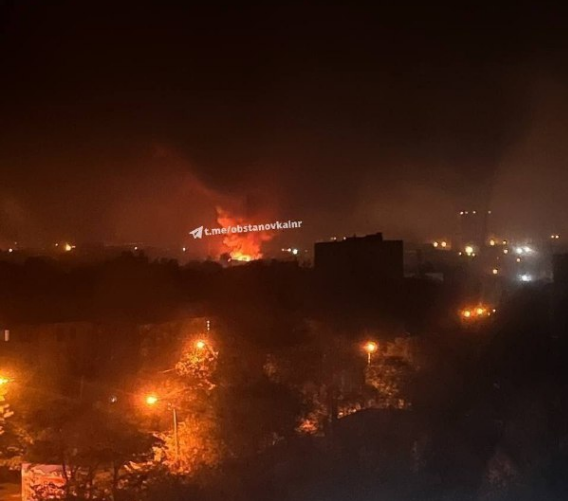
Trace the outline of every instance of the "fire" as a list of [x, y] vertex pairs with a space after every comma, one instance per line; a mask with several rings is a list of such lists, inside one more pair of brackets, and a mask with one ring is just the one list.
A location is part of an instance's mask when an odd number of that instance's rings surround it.
[[[261, 248], [263, 243], [271, 239], [272, 235], [265, 232], [232, 233], [224, 237], [222, 242], [224, 248], [224, 252], [227, 252], [232, 260], [244, 262], [248, 262], [262, 258]], [[233, 216], [227, 211], [217, 206], [217, 220], [220, 226], [225, 227], [240, 225], [243, 226], [250, 224], [242, 218]]]

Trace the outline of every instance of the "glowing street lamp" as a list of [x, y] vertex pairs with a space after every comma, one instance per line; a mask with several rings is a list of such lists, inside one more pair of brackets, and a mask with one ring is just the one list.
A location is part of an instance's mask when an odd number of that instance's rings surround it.
[[378, 345], [377, 343], [372, 341], [368, 341], [364, 346], [365, 351], [367, 352], [368, 358], [368, 363], [370, 366], [372, 354], [376, 352], [378, 349]]
[[150, 394], [145, 397], [145, 401], [148, 406], [154, 406], [158, 403], [159, 399], [155, 394]]
[[218, 356], [218, 352], [215, 352], [207, 341], [203, 339], [200, 339], [195, 342], [195, 348], [200, 351], [202, 351], [206, 349], [216, 360]]
[[480, 304], [474, 307], [471, 307], [460, 310], [459, 314], [461, 318], [464, 322], [476, 322], [484, 319], [492, 315], [492, 313], [495, 313], [495, 309], [492, 309], [488, 306], [484, 304]]
[[[174, 438], [176, 454], [176, 462], [179, 461], [180, 453], [179, 439], [178, 428], [178, 423], [177, 410], [174, 405], [170, 405], [172, 412], [173, 424], [174, 434]], [[156, 394], [150, 394], [145, 397], [145, 402], [148, 406], [153, 407], [158, 404], [159, 400], [160, 400]]]

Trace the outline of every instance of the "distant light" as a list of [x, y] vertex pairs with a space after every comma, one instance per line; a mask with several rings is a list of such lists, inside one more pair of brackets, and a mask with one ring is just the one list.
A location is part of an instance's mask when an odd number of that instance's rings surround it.
[[109, 402], [112, 404], [114, 404], [118, 402], [118, 397], [116, 395], [112, 395], [109, 399]]
[[496, 241], [493, 239], [492, 238], [489, 242], [490, 246], [494, 246], [496, 245]]
[[529, 253], [533, 252], [533, 249], [527, 246], [526, 246], [522, 248], [525, 253]]
[[509, 250], [508, 249], [504, 249], [503, 252], [504, 254], [508, 254]]
[[469, 310], [465, 310], [462, 312], [462, 316], [466, 318], [470, 318], [472, 314], [473, 313]]
[[64, 250], [67, 252], [71, 251], [71, 250], [75, 247], [71, 245], [72, 244], [66, 243], [64, 247]]
[[372, 341], [370, 341], [365, 344], [364, 349], [369, 353], [373, 353], [377, 351], [378, 347], [377, 343]]
[[519, 277], [522, 282], [531, 282], [533, 279], [531, 275], [527, 274], [523, 274]]
[[496, 275], [500, 272], [499, 271], [497, 268], [493, 268], [492, 270], [492, 274], [495, 275]]
[[186, 247], [183, 247], [182, 250], [184, 252], [186, 252]]
[[519, 263], [521, 262], [521, 258], [519, 256], [517, 259], [516, 257], [516, 262]]
[[59, 243], [55, 243], [55, 247], [58, 247], [59, 245]]
[[157, 396], [152, 394], [151, 395], [147, 395], [145, 399], [146, 404], [152, 406], [156, 404], [157, 404], [158, 400], [159, 400]]
[[296, 248], [293, 248], [295, 249], [291, 249], [293, 250], [291, 251], [293, 255], [297, 255], [299, 252], [300, 251]]
[[473, 246], [469, 245], [467, 245], [464, 250], [467, 255], [470, 256], [474, 254], [474, 250]]
[[506, 240], [504, 240], [502, 241], [503, 245], [507, 245], [508, 241]]
[[437, 248], [439, 245], [440, 244], [436, 241], [432, 243], [433, 247]]
[[472, 211], [472, 214], [476, 214], [477, 212], [476, 211]]
[[441, 245], [441, 247], [445, 248], [447, 247], [447, 243], [446, 241], [442, 241], [440, 245]]
[[550, 238], [553, 239], [559, 239], [559, 235], [557, 234], [552, 234]]
[[9, 253], [12, 253], [13, 251], [12, 247], [11, 249], [10, 247], [8, 250]]
[[136, 252], [138, 250], [138, 246], [135, 246], [134, 249]]
[[202, 340], [198, 340], [195, 344], [196, 348], [200, 350], [204, 349], [206, 346], [206, 342]]
[[459, 215], [460, 213], [460, 215], [464, 215], [464, 211], [460, 211]]
[[515, 249], [515, 253], [520, 255], [523, 254], [524, 250], [522, 247], [516, 247]]
[[492, 214], [492, 212], [493, 211], [489, 210], [488, 209], [487, 214]]
[[483, 315], [485, 312], [486, 311], [485, 308], [481, 307], [478, 307], [476, 310], [476, 314], [479, 315]]

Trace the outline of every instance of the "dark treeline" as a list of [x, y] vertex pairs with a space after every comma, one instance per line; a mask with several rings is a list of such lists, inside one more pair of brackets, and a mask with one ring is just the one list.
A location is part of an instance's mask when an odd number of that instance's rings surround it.
[[242, 331], [259, 339], [270, 326], [269, 344], [291, 341], [289, 326], [300, 318], [315, 318], [334, 323], [340, 330], [358, 331], [366, 327], [396, 326], [400, 329], [419, 331], [435, 326], [452, 316], [446, 312], [456, 310], [459, 299], [454, 291], [426, 281], [409, 279], [402, 289], [393, 290], [389, 287], [378, 287], [372, 295], [358, 283], [348, 285], [340, 298], [330, 294], [326, 284], [318, 280], [312, 269], [299, 266], [296, 262], [258, 262], [226, 268], [215, 262], [190, 263], [183, 266], [172, 260], [150, 260], [143, 254], [125, 253], [117, 258], [93, 264], [80, 264], [68, 259], [29, 258], [22, 263], [0, 261], [0, 321], [5, 327], [16, 324], [79, 321], [126, 321], [139, 323], [165, 321], [201, 313], [220, 317], [242, 327]]

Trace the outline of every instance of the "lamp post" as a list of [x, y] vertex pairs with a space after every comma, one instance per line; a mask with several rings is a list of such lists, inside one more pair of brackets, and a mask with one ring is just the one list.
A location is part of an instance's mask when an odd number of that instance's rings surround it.
[[377, 343], [372, 341], [368, 341], [364, 346], [365, 351], [367, 352], [367, 356], [368, 364], [369, 366], [371, 364], [372, 354], [376, 352], [378, 349], [378, 345]]
[[[176, 463], [179, 461], [180, 453], [180, 448], [178, 430], [178, 421], [177, 410], [174, 404], [168, 403], [168, 405], [172, 411], [173, 424], [174, 434], [175, 456]], [[148, 406], [152, 407], [158, 404], [160, 400], [156, 394], [150, 394], [146, 396], [145, 401]]]
[[211, 354], [213, 358], [217, 359], [218, 355], [218, 352], [215, 352], [207, 341], [203, 339], [200, 339], [195, 342], [195, 348], [200, 351], [205, 350], [205, 349]]

